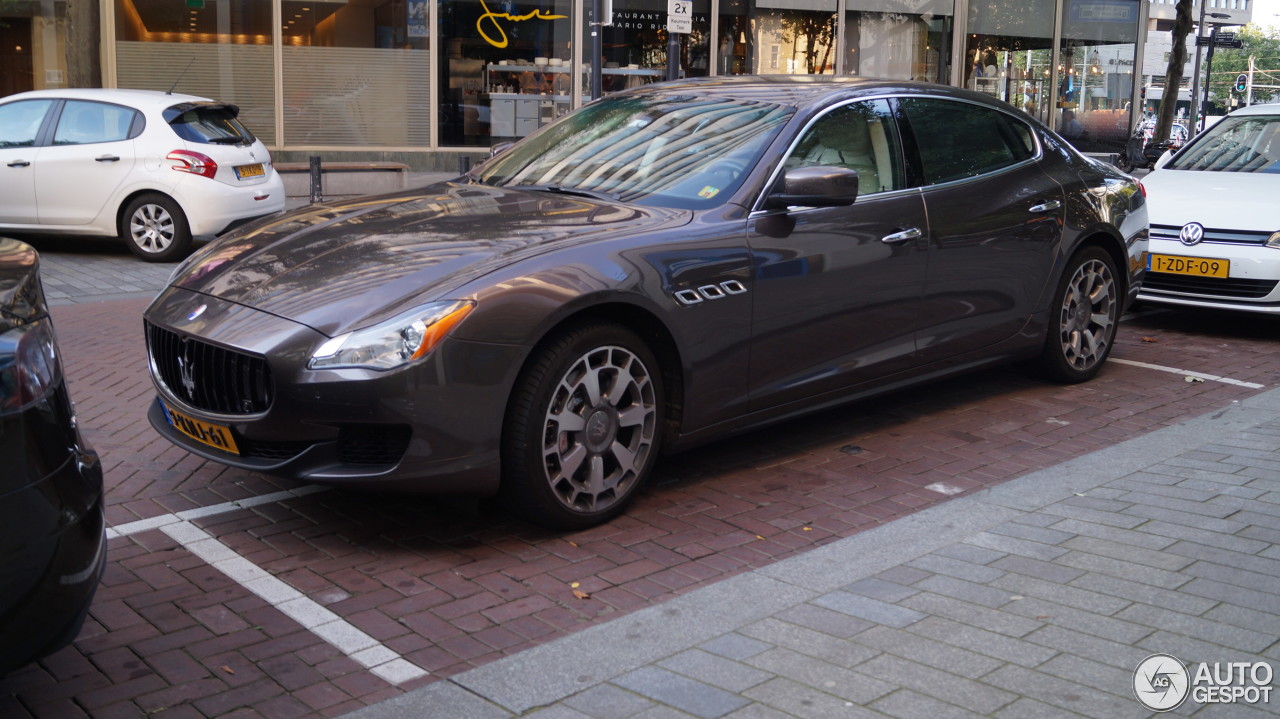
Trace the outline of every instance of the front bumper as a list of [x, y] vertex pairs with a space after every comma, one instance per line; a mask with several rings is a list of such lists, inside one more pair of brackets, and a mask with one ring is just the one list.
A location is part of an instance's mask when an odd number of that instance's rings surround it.
[[[159, 395], [148, 412], [149, 423], [164, 437], [194, 454], [228, 465], [305, 481], [342, 486], [433, 493], [488, 495], [498, 490], [502, 421], [509, 392], [525, 351], [520, 347], [447, 339], [422, 361], [386, 373], [364, 369], [310, 370], [304, 366], [312, 351], [328, 338], [308, 327], [283, 318], [172, 287], [161, 294], [146, 313], [147, 324], [185, 339], [266, 361], [274, 391], [268, 407], [245, 414], [218, 413], [194, 405], [199, 393], [166, 385], [159, 365], [168, 360], [149, 332], [152, 377]], [[197, 422], [223, 429], [234, 439], [236, 453], [199, 442], [177, 428], [171, 418], [173, 410]], [[196, 323], [185, 319], [193, 303], [208, 305]], [[202, 377], [193, 377], [192, 385], [207, 381]]]
[[1217, 260], [1230, 262], [1228, 278], [1218, 278], [1155, 272], [1149, 272], [1137, 299], [1143, 301], [1169, 305], [1272, 314], [1280, 314], [1280, 250], [1254, 245], [1203, 242], [1189, 247], [1175, 241], [1152, 238], [1151, 253], [1207, 261]]

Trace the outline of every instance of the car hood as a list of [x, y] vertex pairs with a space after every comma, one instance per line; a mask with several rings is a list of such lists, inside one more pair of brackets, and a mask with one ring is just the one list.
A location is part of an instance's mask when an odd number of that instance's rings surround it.
[[1280, 174], [1170, 170], [1160, 169], [1141, 179], [1147, 191], [1149, 215], [1152, 225], [1181, 226], [1190, 222], [1197, 222], [1209, 228], [1261, 231], [1270, 232], [1280, 230], [1280, 220], [1274, 210], [1275, 198], [1280, 197]]
[[173, 285], [241, 304], [303, 323], [329, 336], [360, 327], [434, 299], [444, 299], [467, 282], [522, 259], [556, 249], [687, 224], [692, 212], [604, 202], [576, 196], [446, 182], [411, 191], [318, 205], [271, 218], [214, 242], [183, 265], [172, 280]]

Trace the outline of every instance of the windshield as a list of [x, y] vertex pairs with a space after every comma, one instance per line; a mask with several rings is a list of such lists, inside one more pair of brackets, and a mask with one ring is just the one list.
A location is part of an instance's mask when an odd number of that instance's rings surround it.
[[1166, 165], [1167, 169], [1233, 172], [1280, 173], [1280, 115], [1264, 116], [1246, 116], [1226, 118], [1211, 128], [1204, 137], [1198, 140]]
[[512, 148], [478, 170], [477, 180], [495, 186], [524, 186], [553, 191], [579, 191], [652, 206], [695, 209], [720, 204], [736, 190], [758, 158], [795, 110], [768, 103], [687, 96], [667, 96], [643, 94], [610, 98], [586, 106]]

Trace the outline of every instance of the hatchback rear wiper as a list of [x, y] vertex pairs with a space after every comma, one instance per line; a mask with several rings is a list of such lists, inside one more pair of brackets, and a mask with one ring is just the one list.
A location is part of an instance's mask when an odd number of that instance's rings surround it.
[[511, 189], [530, 191], [546, 192], [586, 197], [594, 199], [609, 201], [620, 201], [620, 196], [614, 193], [553, 185], [512, 185], [507, 187]]
[[210, 138], [206, 141], [212, 144], [245, 145], [251, 144], [248, 139], [240, 136], [234, 137], [218, 137]]

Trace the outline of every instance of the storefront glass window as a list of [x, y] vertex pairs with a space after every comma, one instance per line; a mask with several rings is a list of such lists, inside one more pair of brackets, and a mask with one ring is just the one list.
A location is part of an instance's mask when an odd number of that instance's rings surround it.
[[836, 0], [723, 0], [720, 4], [720, 33], [716, 56], [720, 74], [830, 74], [835, 72]]
[[438, 77], [440, 144], [446, 146], [485, 146], [522, 137], [570, 110], [571, 104], [571, 78], [572, 2], [568, 0], [445, 0], [440, 7], [440, 36], [444, 45]]
[[964, 87], [992, 95], [1008, 102], [1047, 123], [1051, 123], [1056, 106], [1051, 87], [1052, 77], [1051, 66], [1056, 2], [1052, 0], [1029, 0], [1023, 3], [1007, 2], [973, 2], [969, 7], [963, 78]]
[[860, 76], [949, 83], [951, 38], [954, 10], [954, 0], [848, 0], [846, 7], [844, 38], [844, 74]]
[[[601, 29], [603, 64], [601, 75], [601, 93], [605, 94], [667, 79], [667, 0], [613, 0], [612, 24]], [[695, 0], [692, 4], [692, 33], [679, 35], [679, 76], [684, 77], [705, 76], [709, 74], [710, 0]], [[590, 26], [586, 26], [584, 33], [584, 57], [589, 64]], [[590, 97], [589, 72], [584, 72], [583, 97]]]
[[[68, 14], [71, 9], [65, 0], [50, 1], [0, 0], [0, 97], [31, 90], [77, 86], [69, 82], [68, 67], [89, 64], [96, 70], [96, 36], [87, 36], [83, 31], [76, 37], [70, 37], [69, 32], [80, 29], [70, 24]], [[72, 47], [71, 40], [81, 44]], [[83, 8], [75, 8], [83, 14]]]
[[430, 143], [429, 81], [431, 57], [428, 47], [427, 0], [351, 0], [347, 2], [288, 0], [282, 3], [284, 113], [285, 143], [304, 146], [425, 147]]
[[276, 145], [272, 42], [272, 9], [270, 0], [206, 0], [197, 6], [163, 0], [115, 0], [117, 83], [119, 87], [162, 90], [204, 96], [239, 105], [242, 120], [265, 144]]
[[1133, 65], [1139, 28], [1139, 0], [1067, 0], [1063, 8], [1061, 44], [1057, 94], [1057, 114], [1054, 127], [1079, 149], [1088, 152], [1122, 152], [1127, 139], [1133, 87]]

